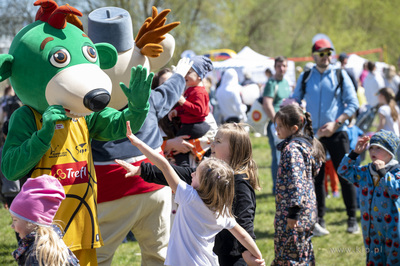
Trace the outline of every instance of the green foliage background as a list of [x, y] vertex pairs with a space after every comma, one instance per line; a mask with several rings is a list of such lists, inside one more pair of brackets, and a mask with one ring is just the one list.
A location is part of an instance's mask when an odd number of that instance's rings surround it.
[[[384, 0], [380, 1], [366, 0], [334, 0], [330, 1], [294, 0], [248, 0], [244, 1], [224, 0], [191, 0], [143, 1], [106, 1], [110, 4], [115, 5], [127, 4], [124, 8], [131, 12], [134, 22], [134, 30], [138, 29], [145, 18], [150, 15], [151, 5], [157, 6], [160, 10], [169, 8], [173, 11], [168, 15], [168, 21], [181, 21], [181, 25], [171, 32], [176, 41], [175, 62], [179, 57], [182, 51], [190, 49], [200, 55], [211, 49], [229, 48], [238, 52], [245, 46], [249, 46], [256, 51], [262, 54], [273, 57], [279, 55], [284, 55], [288, 57], [301, 57], [310, 55], [312, 37], [320, 32], [326, 34], [331, 38], [338, 53], [343, 52], [348, 53], [376, 48], [385, 48], [384, 57], [380, 59], [378, 53], [366, 56], [370, 60], [383, 60], [395, 65], [400, 54], [398, 50], [399, 36], [397, 32], [400, 25], [400, 17], [397, 13], [400, 0]], [[137, 10], [143, 10], [140, 17]]]
[[[377, 48], [384, 48], [384, 57], [380, 59], [378, 54], [367, 55], [366, 58], [374, 61], [381, 60], [395, 65], [399, 55], [398, 45], [400, 37], [397, 33], [400, 25], [400, 17], [397, 13], [400, 0], [333, 0], [329, 1], [317, 0], [248, 0], [244, 1], [230, 0], [87, 0], [55, 0], [60, 6], [67, 3], [77, 8], [84, 14], [81, 19], [87, 31], [87, 15], [96, 8], [108, 6], [115, 6], [128, 10], [131, 14], [135, 36], [145, 19], [151, 15], [152, 11], [151, 7], [156, 6], [160, 13], [162, 9], [172, 9], [171, 13], [167, 17], [167, 22], [180, 21], [181, 25], [171, 32], [176, 41], [175, 58], [171, 61], [172, 65], [177, 62], [182, 52], [186, 50], [192, 50], [198, 54], [203, 54], [212, 49], [228, 48], [238, 52], [245, 46], [249, 46], [259, 53], [273, 57], [280, 55], [284, 55], [288, 57], [302, 57], [310, 55], [312, 37], [319, 33], [327, 34], [333, 42], [337, 52], [353, 52]], [[5, 35], [13, 36], [24, 26], [34, 20], [37, 7], [33, 7], [34, 0], [22, 0], [18, 1], [2, 0], [0, 4], [0, 36]]]

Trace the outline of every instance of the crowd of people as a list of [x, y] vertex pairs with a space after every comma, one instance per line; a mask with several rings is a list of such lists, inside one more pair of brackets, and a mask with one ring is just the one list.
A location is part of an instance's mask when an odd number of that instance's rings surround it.
[[[397, 149], [399, 143], [398, 104], [395, 99], [399, 89], [398, 77], [391, 65], [381, 73], [377, 71], [374, 62], [365, 62], [365, 71], [357, 78], [352, 70], [346, 67], [348, 55], [344, 53], [339, 55], [340, 68], [332, 64], [332, 43], [325, 39], [320, 39], [313, 44], [311, 53], [315, 62], [300, 74], [296, 86], [288, 99], [279, 105], [276, 115], [271, 117], [271, 103], [281, 101], [278, 95], [269, 88], [270, 80], [264, 88], [264, 110], [274, 124], [267, 125], [277, 132], [279, 137], [284, 131], [284, 138], [296, 132], [297, 128], [301, 126], [303, 134], [310, 128], [309, 141], [314, 135], [318, 139], [324, 154], [329, 157], [329, 162], [333, 165], [334, 173], [329, 169], [330, 180], [337, 173], [347, 214], [347, 233], [357, 234], [360, 230], [356, 216], [358, 207], [361, 213], [361, 226], [367, 256], [366, 260], [368, 265], [398, 264], [397, 252], [393, 252], [392, 243], [399, 243], [398, 218], [393, 223], [392, 218], [399, 216], [398, 203], [400, 166], [398, 162]], [[277, 173], [272, 172], [273, 181], [280, 185], [273, 186], [273, 191], [276, 195], [277, 215], [285, 212], [280, 210], [282, 193], [276, 187], [295, 187], [294, 195], [299, 194], [304, 201], [300, 203], [291, 203], [298, 198], [292, 198], [290, 193], [284, 194], [289, 196], [289, 206], [285, 209], [287, 216], [274, 219], [276, 236], [281, 225], [292, 225], [300, 221], [299, 211], [304, 211], [304, 205], [311, 212], [316, 211], [306, 219], [313, 225], [311, 231], [313, 236], [323, 236], [329, 233], [324, 217], [326, 210], [325, 204], [326, 194], [325, 184], [326, 168], [321, 158], [319, 168], [311, 174], [312, 187], [307, 186], [307, 176], [304, 172], [300, 180], [296, 179], [297, 175], [289, 169], [298, 163], [298, 168], [302, 169], [302, 159], [310, 162], [319, 162], [315, 159], [307, 160], [304, 153], [299, 160], [293, 153], [300, 151], [291, 149], [287, 150], [288, 156], [283, 153], [282, 146], [296, 143], [297, 138], [289, 137], [289, 144], [284, 141], [275, 146], [282, 152]], [[295, 247], [302, 247], [301, 257], [309, 261], [313, 260], [312, 246], [308, 245], [307, 223], [303, 221], [301, 233], [306, 232], [306, 235], [297, 235], [294, 239], [301, 239], [301, 244], [294, 243]], [[299, 259], [293, 259], [294, 252], [281, 247], [282, 243], [276, 240], [275, 245], [279, 247], [280, 254], [275, 249], [275, 261], [299, 263]], [[300, 124], [296, 120], [295, 111], [286, 122], [282, 121], [282, 115], [293, 102], [301, 107], [306, 116]], [[371, 163], [366, 166], [360, 166], [359, 154], [365, 156], [367, 148], [369, 151]], [[274, 134], [268, 133], [270, 145], [274, 145]], [[380, 117], [378, 125], [373, 124], [376, 116]], [[313, 190], [311, 197], [306, 193], [310, 192], [302, 187]], [[272, 157], [276, 156], [274, 149], [271, 149]], [[373, 254], [372, 250], [379, 251], [379, 255]], [[369, 119], [358, 119], [367, 115]], [[313, 119], [306, 122], [308, 116]], [[279, 86], [275, 88], [279, 93]], [[291, 186], [286, 179], [292, 182]], [[289, 239], [286, 234], [284, 239]], [[276, 73], [281, 72], [277, 68]]]
[[[274, 238], [275, 256], [272, 265], [294, 264], [315, 265], [312, 237], [329, 235], [329, 221], [325, 221], [326, 205], [326, 177], [337, 176], [347, 214], [347, 233], [354, 234], [361, 232], [356, 212], [361, 211], [361, 226], [366, 250], [380, 250], [380, 257], [367, 252], [367, 263], [395, 264], [397, 253], [395, 244], [400, 242], [399, 216], [400, 166], [397, 160], [400, 129], [399, 117], [400, 79], [392, 65], [382, 73], [377, 72], [374, 62], [367, 62], [361, 77], [355, 77], [354, 71], [346, 67], [348, 55], [344, 53], [339, 55], [340, 68], [333, 65], [333, 47], [330, 41], [321, 38], [312, 45], [311, 50], [314, 64], [300, 74], [294, 89], [284, 77], [287, 70], [288, 60], [283, 56], [275, 57], [274, 71], [268, 70], [268, 81], [261, 86], [254, 83], [249, 75], [241, 84], [236, 69], [226, 69], [215, 86], [209, 74], [213, 71], [213, 64], [205, 55], [181, 59], [173, 69], [163, 69], [155, 74], [149, 99], [149, 112], [143, 126], [133, 135], [128, 120], [125, 140], [112, 141], [92, 141], [93, 158], [98, 180], [98, 220], [103, 246], [96, 249], [95, 257], [99, 265], [111, 265], [115, 251], [129, 233], [133, 233], [141, 248], [143, 265], [261, 265], [266, 264], [255, 242], [254, 218], [256, 211], [255, 191], [260, 189], [256, 163], [253, 158], [247, 115], [254, 101], [261, 103], [269, 122], [265, 125], [270, 148], [272, 193], [275, 197], [276, 209], [274, 224], [275, 234]], [[61, 203], [66, 198], [63, 188], [55, 178], [47, 175], [10, 182], [2, 175], [2, 194], [10, 211], [19, 247], [13, 254], [19, 264], [40, 262], [46, 265], [53, 260], [58, 265], [78, 265], [78, 256], [69, 250], [62, 240], [63, 224], [58, 225], [53, 219]], [[3, 100], [1, 121], [5, 137], [12, 109], [8, 91]], [[371, 164], [360, 166], [360, 159], [368, 148]], [[362, 120], [368, 130], [360, 130], [359, 118], [371, 113], [372, 119]], [[26, 207], [38, 204], [45, 206], [42, 210]], [[111, 180], [107, 178], [111, 171], [116, 178]], [[372, 124], [377, 115], [380, 122], [376, 125]]]

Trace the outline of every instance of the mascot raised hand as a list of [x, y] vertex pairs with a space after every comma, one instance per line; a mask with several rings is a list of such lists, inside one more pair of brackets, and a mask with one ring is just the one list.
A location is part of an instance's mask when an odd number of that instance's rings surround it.
[[68, 5], [59, 6], [52, 0], [38, 0], [33, 5], [40, 6], [34, 23], [27, 25], [17, 34], [12, 43], [8, 54], [0, 54], [0, 81], [9, 78], [14, 90], [24, 105], [13, 113], [9, 126], [9, 133], [3, 149], [1, 167], [4, 174], [9, 180], [17, 180], [26, 176], [34, 178], [44, 174], [51, 175], [58, 179], [65, 189], [66, 196], [54, 219], [59, 221], [65, 232], [64, 241], [77, 256], [81, 265], [97, 265], [96, 249], [103, 244], [97, 221], [97, 182], [90, 145], [90, 139], [109, 140], [124, 138], [126, 133], [126, 121], [131, 121], [136, 131], [140, 129], [147, 115], [149, 107], [148, 101], [153, 74], [147, 75], [147, 70], [139, 66], [130, 71], [129, 88], [121, 83], [121, 89], [126, 97], [128, 107], [121, 112], [107, 107], [112, 91], [112, 81], [102, 70], [113, 67], [117, 60], [117, 51], [112, 45], [104, 43], [94, 44], [80, 28], [78, 16], [82, 15], [80, 11]]

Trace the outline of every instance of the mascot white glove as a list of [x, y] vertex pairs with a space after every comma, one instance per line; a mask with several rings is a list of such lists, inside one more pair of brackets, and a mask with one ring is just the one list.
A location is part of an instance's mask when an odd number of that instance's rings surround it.
[[183, 58], [181, 59], [180, 59], [176, 67], [173, 67], [173, 72], [182, 75], [184, 78], [188, 72], [191, 68], [193, 64], [193, 62], [188, 58]]

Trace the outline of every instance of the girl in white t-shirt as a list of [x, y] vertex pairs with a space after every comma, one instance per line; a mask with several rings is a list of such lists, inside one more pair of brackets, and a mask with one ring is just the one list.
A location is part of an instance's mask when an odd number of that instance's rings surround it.
[[378, 110], [379, 118], [379, 125], [376, 131], [383, 129], [394, 132], [399, 138], [399, 109], [395, 101], [395, 96], [393, 90], [389, 88], [383, 88], [378, 91], [378, 99], [380, 106]]
[[[203, 160], [192, 175], [192, 181], [191, 186], [181, 180], [167, 160], [132, 134], [128, 120], [127, 125], [127, 136], [133, 145], [135, 146], [162, 171], [169, 185], [176, 193], [175, 199], [179, 206], [174, 222], [169, 243], [165, 265], [218, 265], [218, 258], [213, 252], [214, 240], [217, 233], [224, 229], [228, 229], [251, 254], [258, 259], [254, 260], [260, 265], [265, 265], [262, 255], [256, 244], [252, 238], [241, 226], [237, 224], [232, 214], [232, 204], [234, 196], [234, 173], [231, 167], [223, 161], [215, 158]], [[124, 164], [124, 161], [117, 160], [115, 161], [128, 171], [127, 176], [131, 175], [129, 165]]]

